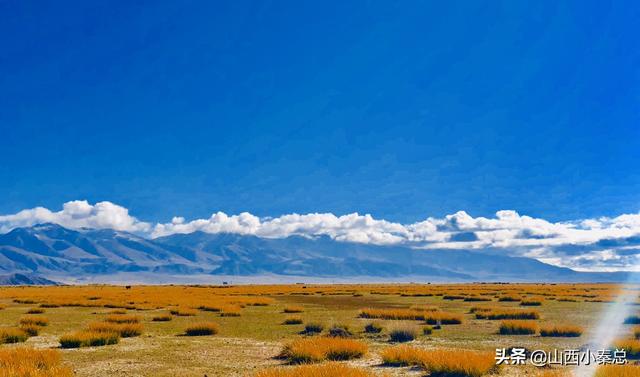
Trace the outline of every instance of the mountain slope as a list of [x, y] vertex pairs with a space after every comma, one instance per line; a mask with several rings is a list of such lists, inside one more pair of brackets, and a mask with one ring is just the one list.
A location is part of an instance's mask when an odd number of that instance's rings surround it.
[[151, 240], [124, 232], [88, 229], [72, 230], [53, 224], [43, 224], [25, 228], [18, 228], [0, 236], [0, 273], [28, 273], [43, 276], [85, 276], [106, 275], [127, 272], [150, 272], [156, 274], [162, 282], [171, 282], [171, 275], [213, 274], [218, 275], [255, 276], [267, 275], [352, 278], [362, 277], [404, 280], [440, 280], [459, 281], [482, 280], [527, 281], [617, 281], [626, 279], [624, 274], [589, 274], [548, 265], [533, 259], [491, 255], [476, 251], [420, 250], [402, 246], [379, 246], [335, 241], [325, 236], [310, 238], [296, 236], [280, 239], [267, 239], [249, 235], [196, 233], [175, 235]]

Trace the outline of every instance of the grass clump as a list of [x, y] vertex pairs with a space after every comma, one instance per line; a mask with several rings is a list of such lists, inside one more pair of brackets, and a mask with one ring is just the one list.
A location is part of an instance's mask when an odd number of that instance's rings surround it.
[[542, 300], [536, 299], [523, 299], [520, 303], [521, 306], [541, 306], [542, 304]]
[[105, 322], [113, 323], [118, 324], [126, 324], [124, 323], [132, 324], [136, 324], [140, 322], [140, 317], [132, 315], [120, 314], [111, 314], [113, 315], [109, 315], [105, 318]]
[[457, 349], [441, 349], [429, 350], [403, 345], [385, 349], [381, 354], [384, 364], [392, 366], [407, 366], [411, 365], [420, 367], [433, 376], [464, 377], [480, 377], [490, 372], [496, 367], [495, 364], [494, 354], [490, 352], [481, 352]]
[[42, 314], [46, 311], [42, 308], [31, 308], [25, 313], [30, 314]]
[[0, 350], [0, 377], [72, 377], [73, 373], [71, 369], [61, 364], [61, 358], [59, 352], [55, 350], [39, 350], [28, 348], [5, 348]]
[[24, 325], [20, 325], [19, 328], [23, 331], [30, 337], [36, 336], [40, 333], [41, 327], [33, 324], [26, 324]]
[[46, 317], [34, 315], [27, 315], [22, 317], [21, 317], [19, 321], [20, 325], [34, 325], [43, 327], [48, 325], [49, 323], [48, 319]]
[[221, 308], [220, 312], [220, 316], [223, 317], [237, 317], [241, 316], [241, 308], [242, 307], [229, 305], [230, 306], [225, 306]]
[[376, 375], [363, 369], [350, 366], [335, 362], [316, 365], [303, 365], [292, 368], [282, 368], [282, 367], [260, 371], [253, 377], [375, 377]]
[[62, 348], [72, 348], [89, 347], [102, 346], [116, 344], [119, 342], [120, 338], [119, 334], [115, 332], [98, 332], [86, 330], [64, 335], [59, 340]]
[[528, 335], [535, 334], [538, 330], [538, 326], [536, 322], [532, 321], [512, 320], [502, 321], [499, 328], [499, 334], [504, 335]]
[[621, 349], [625, 350], [627, 358], [636, 359], [640, 358], [640, 340], [632, 339], [626, 339], [624, 340], [620, 340], [614, 343], [614, 347], [617, 349]]
[[423, 326], [422, 331], [424, 336], [425, 335], [430, 335], [432, 334], [434, 329], [433, 328], [432, 326]]
[[528, 310], [508, 309], [494, 308], [496, 309], [485, 310], [481, 310], [475, 311], [475, 315], [477, 319], [501, 320], [506, 319], [539, 319], [540, 317], [539, 312], [532, 310]]
[[304, 308], [301, 306], [286, 306], [283, 311], [285, 313], [300, 313], [304, 312]]
[[303, 331], [304, 334], [317, 334], [321, 333], [324, 329], [324, 325], [320, 323], [312, 322], [310, 322], [306, 324], [305, 323], [305, 327]]
[[283, 323], [285, 325], [294, 325], [301, 324], [303, 323], [303, 319], [300, 317], [289, 317], [285, 319]]
[[334, 324], [329, 330], [329, 334], [327, 334], [331, 337], [334, 337], [347, 338], [352, 336], [353, 334], [350, 330], [348, 326], [343, 324]]
[[433, 312], [431, 313], [425, 313], [424, 319], [427, 324], [432, 325], [447, 325], [462, 324], [462, 315], [457, 313], [441, 312]]
[[544, 337], [577, 337], [581, 336], [583, 332], [582, 328], [578, 326], [566, 325], [549, 325], [541, 328], [540, 335]]
[[157, 315], [152, 318], [152, 321], [157, 322], [167, 322], [172, 320], [173, 319], [172, 315], [168, 314], [159, 314], [161, 315]]
[[512, 295], [503, 295], [505, 296], [500, 296], [498, 299], [499, 302], [516, 302], [521, 301], [521, 297], [520, 296]]
[[202, 322], [200, 323], [196, 323], [189, 326], [185, 329], [185, 335], [190, 336], [203, 336], [214, 335], [219, 332], [219, 327], [217, 323], [211, 322]]
[[365, 333], [373, 334], [377, 334], [382, 332], [384, 327], [380, 324], [376, 322], [371, 322], [367, 324], [366, 324], [364, 328]]
[[139, 323], [124, 323], [102, 322], [93, 322], [86, 327], [88, 331], [95, 332], [118, 333], [120, 337], [126, 338], [129, 337], [135, 337], [141, 335], [143, 331], [143, 326]]
[[335, 361], [359, 358], [366, 354], [368, 347], [365, 343], [355, 340], [349, 339], [325, 337], [315, 337], [295, 340], [284, 347], [279, 356], [280, 358], [285, 359], [294, 364], [318, 362], [326, 360], [331, 360]]
[[0, 344], [20, 343], [26, 341], [29, 337], [27, 332], [20, 328], [12, 327], [8, 327], [6, 328], [0, 328]]
[[197, 311], [193, 309], [185, 308], [175, 308], [170, 310], [170, 314], [177, 316], [195, 316], [197, 313]]
[[401, 327], [390, 330], [389, 334], [391, 342], [397, 342], [397, 343], [413, 341], [418, 337], [418, 332], [416, 328], [412, 327]]

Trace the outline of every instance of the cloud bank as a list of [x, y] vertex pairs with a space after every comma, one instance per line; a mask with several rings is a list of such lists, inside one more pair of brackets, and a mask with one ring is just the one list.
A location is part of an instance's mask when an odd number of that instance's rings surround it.
[[154, 224], [142, 221], [130, 215], [127, 208], [105, 201], [93, 205], [85, 201], [72, 201], [64, 204], [62, 210], [55, 212], [42, 207], [23, 210], [15, 214], [0, 215], [0, 234], [15, 228], [47, 222], [56, 223], [69, 228], [109, 228], [141, 234], [154, 238], [180, 233], [191, 233], [197, 231], [212, 233], [233, 233], [271, 238], [282, 238], [294, 235], [307, 236], [328, 236], [338, 241], [385, 245], [405, 245], [417, 248], [432, 249], [464, 249], [531, 257], [549, 263], [581, 270], [614, 270], [637, 269], [640, 252], [640, 214], [626, 214], [615, 217], [604, 217], [563, 222], [553, 222], [520, 214], [512, 210], [498, 211], [493, 218], [473, 217], [463, 211], [440, 218], [429, 217], [423, 221], [410, 224], [402, 224], [355, 213], [339, 216], [329, 213], [289, 214], [274, 218], [261, 218], [246, 212], [234, 216], [219, 212], [206, 219], [187, 220], [182, 217], [174, 217], [171, 222]]

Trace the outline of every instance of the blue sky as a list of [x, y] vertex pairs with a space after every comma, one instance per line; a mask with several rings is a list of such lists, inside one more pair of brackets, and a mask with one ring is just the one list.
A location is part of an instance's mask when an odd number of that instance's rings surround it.
[[315, 2], [160, 2], [43, 2], [0, 2], [0, 152], [0, 215], [40, 206], [58, 210], [68, 200], [108, 201], [120, 204], [145, 221], [168, 222], [176, 214], [189, 219], [207, 217], [217, 210], [232, 214], [248, 211], [258, 216], [278, 216], [292, 212], [370, 213], [375, 217], [406, 223], [463, 210], [474, 216], [489, 216], [504, 209], [556, 221], [640, 212], [640, 133], [638, 104], [640, 83], [639, 7], [635, 3], [569, 2], [486, 2]]

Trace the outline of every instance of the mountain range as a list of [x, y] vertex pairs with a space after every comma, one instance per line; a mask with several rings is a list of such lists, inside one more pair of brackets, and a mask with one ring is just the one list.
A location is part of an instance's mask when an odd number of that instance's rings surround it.
[[365, 281], [545, 281], [571, 282], [592, 281], [626, 281], [627, 273], [596, 273], [580, 272], [543, 263], [534, 259], [491, 254], [468, 250], [425, 250], [402, 246], [382, 246], [336, 241], [327, 236], [310, 237], [294, 236], [277, 239], [260, 238], [255, 236], [226, 233], [212, 234], [199, 232], [149, 239], [134, 234], [108, 229], [68, 229], [56, 224], [48, 223], [14, 229], [0, 236], [0, 274], [26, 276], [36, 284], [49, 284], [46, 279], [67, 282], [123, 276], [122, 280], [128, 280], [140, 273], [152, 276], [155, 283], [169, 283], [197, 276], [207, 282], [207, 277], [230, 276], [238, 280], [251, 277], [278, 277], [280, 281], [297, 281], [302, 278], [322, 278]]

